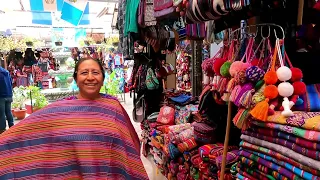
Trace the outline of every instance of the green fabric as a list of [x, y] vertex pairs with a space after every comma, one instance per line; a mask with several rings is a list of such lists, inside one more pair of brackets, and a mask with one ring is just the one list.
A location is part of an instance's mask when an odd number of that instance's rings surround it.
[[139, 5], [140, 0], [126, 0], [126, 8], [125, 21], [124, 32], [124, 36], [127, 36], [129, 32], [138, 33], [137, 13], [137, 12]]

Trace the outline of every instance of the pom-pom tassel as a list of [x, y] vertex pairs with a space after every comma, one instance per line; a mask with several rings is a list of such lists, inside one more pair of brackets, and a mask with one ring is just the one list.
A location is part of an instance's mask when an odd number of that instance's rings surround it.
[[228, 83], [226, 88], [226, 92], [230, 92], [230, 94], [236, 85], [235, 79], [233, 77]]
[[252, 98], [253, 94], [255, 91], [253, 88], [252, 90], [246, 91], [241, 97], [239, 101], [241, 105], [242, 106], [246, 108], [250, 108], [251, 106]]
[[269, 103], [268, 105], [269, 100], [267, 97], [265, 100], [260, 102], [252, 109], [250, 113], [254, 118], [258, 120], [265, 121], [267, 120], [268, 115]]
[[240, 85], [236, 85], [238, 86], [235, 86], [231, 93], [229, 100], [232, 102], [234, 102], [236, 99], [238, 95], [241, 90], [241, 86]]
[[220, 91], [221, 95], [223, 93], [226, 91], [226, 87], [228, 83], [228, 79], [226, 78], [221, 78], [220, 80], [218, 89], [217, 89], [219, 93]]

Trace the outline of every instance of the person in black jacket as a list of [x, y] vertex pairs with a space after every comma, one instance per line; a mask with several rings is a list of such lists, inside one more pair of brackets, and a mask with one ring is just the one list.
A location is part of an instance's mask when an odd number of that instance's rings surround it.
[[12, 91], [12, 80], [10, 76], [10, 73], [5, 69], [1, 67], [0, 68], [0, 113], [0, 134], [4, 132], [6, 129], [6, 119], [8, 122], [9, 127], [13, 126], [14, 124], [14, 122], [11, 110], [12, 96], [13, 96]]

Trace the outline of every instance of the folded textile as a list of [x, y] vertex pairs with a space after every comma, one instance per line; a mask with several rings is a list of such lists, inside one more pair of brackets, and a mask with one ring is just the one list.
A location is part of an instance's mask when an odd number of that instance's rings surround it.
[[310, 84], [312, 85], [307, 85], [307, 91], [305, 94], [298, 96], [303, 100], [303, 104], [302, 104], [298, 106], [293, 106], [293, 109], [297, 111], [302, 111], [313, 112], [320, 111], [320, 84]]
[[241, 174], [247, 175], [245, 174], [247, 173], [253, 177], [254, 178], [256, 178], [260, 180], [275, 180], [277, 179], [272, 176], [273, 175], [267, 174], [255, 168], [250, 167], [243, 165], [245, 164], [238, 163], [236, 167], [237, 172], [239, 172]]
[[262, 176], [257, 174], [253, 171], [249, 171], [249, 172], [241, 170], [242, 169], [239, 169], [237, 170], [239, 174], [245, 177], [251, 178], [249, 179], [252, 180], [268, 180], [268, 178]]
[[183, 104], [184, 103], [190, 100], [191, 98], [191, 96], [186, 95], [182, 94], [181, 95], [174, 97], [170, 97], [171, 100], [175, 102]]
[[250, 153], [244, 150], [241, 150], [239, 155], [250, 159], [266, 167], [278, 172], [286, 177], [287, 177], [292, 180], [297, 180], [302, 178], [296, 175], [290, 171], [281, 166], [278, 165], [265, 159]]
[[194, 138], [190, 138], [192, 139], [189, 139], [182, 143], [178, 144], [178, 148], [181, 153], [186, 152], [184, 151], [189, 151], [195, 148], [196, 146], [197, 148], [197, 144]]
[[271, 136], [280, 138], [288, 140], [301, 146], [306, 148], [315, 150], [320, 151], [320, 144], [316, 142], [314, 142], [298, 137], [294, 135], [283, 132], [276, 130], [268, 128], [251, 127], [252, 131], [253, 131], [266, 136]]
[[257, 169], [265, 173], [273, 176], [274, 178], [282, 180], [288, 180], [290, 179], [280, 173], [276, 170], [276, 171], [269, 168], [261, 164], [246, 157], [240, 156], [241, 163], [253, 169]]
[[178, 134], [168, 134], [169, 139], [172, 143], [177, 144], [181, 143], [193, 137], [194, 135], [194, 133], [193, 128], [189, 128], [191, 129], [187, 129], [183, 131]]
[[256, 132], [250, 131], [243, 131], [243, 134], [260, 139], [283, 146], [293, 150], [294, 151], [298, 153], [314, 159], [316, 160], [320, 160], [320, 152], [318, 151], [307, 149], [300, 146], [292, 142], [288, 141], [284, 139], [273, 137], [269, 135], [270, 136], [267, 136], [260, 134]]
[[[233, 151], [227, 152], [226, 159], [226, 165], [229, 165], [235, 163], [238, 159], [239, 154], [239, 150], [231, 150]], [[223, 155], [219, 156], [216, 159], [216, 164], [219, 170], [221, 167], [222, 161], [222, 157]]]
[[320, 162], [310, 158], [297, 153], [292, 150], [285, 147], [281, 146], [277, 144], [272, 143], [256, 138], [252, 137], [242, 134], [240, 138], [243, 140], [255, 145], [261, 146], [278, 152], [286, 156], [290, 157], [298, 162], [310, 167], [311, 167], [317, 170], [320, 170]]
[[290, 157], [281, 154], [281, 153], [271, 150], [267, 148], [256, 145], [250, 143], [245, 141], [241, 141], [240, 144], [241, 148], [249, 149], [249, 150], [262, 153], [267, 154], [279, 160], [289, 163], [294, 166], [298, 167], [303, 170], [309, 172], [314, 175], [320, 176], [320, 171], [313, 168], [309, 166], [307, 166], [296, 161]]
[[192, 127], [190, 123], [186, 123], [186, 124], [173, 125], [169, 127], [169, 131], [171, 131], [168, 133], [174, 133], [174, 134], [182, 132], [183, 130], [190, 129]]
[[282, 131], [300, 137], [311, 141], [320, 142], [320, 132], [316, 131], [302, 129], [297, 127], [293, 127], [291, 126], [278, 124], [272, 123], [266, 123], [255, 121], [251, 121], [251, 123], [260, 127], [269, 128]]
[[300, 178], [306, 179], [309, 180], [320, 179], [319, 177], [305, 171], [304, 171], [301, 169], [290, 164], [290, 163], [282, 161], [272, 157], [265, 154], [253, 151], [247, 150], [248, 149], [243, 149], [244, 151], [250, 154], [254, 157], [258, 157], [281, 166], [285, 168], [289, 171], [293, 172], [294, 174]]
[[198, 110], [197, 105], [196, 105], [188, 104], [190, 105], [182, 106], [177, 106], [176, 104], [175, 109], [176, 109], [175, 114], [175, 124], [183, 124], [188, 123], [190, 119], [191, 113], [196, 111]]
[[236, 176], [238, 178], [236, 179], [245, 180], [257, 180], [255, 178], [251, 177], [250, 178], [246, 177], [243, 175], [239, 173], [238, 172]]
[[274, 115], [268, 117], [266, 122], [269, 122], [279, 124], [287, 125], [291, 126], [298, 127], [305, 129], [317, 131], [320, 131], [320, 112], [310, 112], [296, 111], [294, 112], [294, 116], [288, 117], [286, 117], [282, 116], [280, 111], [276, 111]]

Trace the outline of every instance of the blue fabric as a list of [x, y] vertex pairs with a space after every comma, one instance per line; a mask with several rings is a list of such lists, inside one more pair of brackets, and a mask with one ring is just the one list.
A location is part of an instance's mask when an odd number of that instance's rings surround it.
[[12, 115], [11, 108], [12, 98], [0, 98], [0, 130], [5, 130], [6, 128], [6, 119], [8, 122], [9, 127], [12, 127], [14, 124], [13, 116]]
[[5, 69], [1, 67], [0, 68], [0, 88], [1, 86], [0, 91], [0, 98], [12, 98], [12, 82], [9, 72]]
[[52, 17], [51, 12], [32, 12], [32, 23], [35, 24], [48, 25], [52, 25]]
[[184, 103], [190, 100], [191, 98], [191, 96], [183, 95], [179, 95], [181, 96], [174, 97], [170, 97], [171, 100], [178, 103]]
[[84, 10], [81, 10], [76, 8], [70, 4], [68, 3], [64, 3], [62, 9], [62, 14], [61, 19], [62, 19], [70, 23], [75, 26], [82, 25], [87, 25], [90, 23], [89, 16], [89, 4], [88, 2]]
[[89, 4], [91, 3], [88, 2], [84, 11], [81, 19], [79, 23], [79, 25], [89, 25], [90, 24], [89, 11]]

